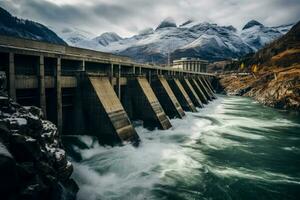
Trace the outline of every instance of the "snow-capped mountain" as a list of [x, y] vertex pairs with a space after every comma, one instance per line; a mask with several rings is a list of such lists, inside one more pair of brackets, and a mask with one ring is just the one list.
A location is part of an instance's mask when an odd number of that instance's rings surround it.
[[267, 44], [273, 41], [286, 33], [290, 30], [293, 25], [292, 24], [275, 27], [266, 27], [262, 24], [254, 20], [248, 22], [243, 28], [241, 32], [241, 37], [245, 43], [246, 43], [255, 51], [259, 50], [260, 49]]
[[106, 52], [110, 52], [131, 57], [139, 62], [149, 62], [166, 63], [169, 53], [173, 59], [184, 57], [197, 57], [211, 61], [228, 59], [229, 58], [237, 58], [251, 52], [256, 51], [261, 48], [266, 44], [283, 35], [290, 29], [292, 25], [287, 25], [275, 27], [266, 27], [260, 23], [253, 20], [247, 23], [241, 31], [237, 31], [233, 26], [220, 26], [216, 24], [195, 22], [190, 20], [178, 26], [176, 24], [173, 19], [169, 18], [162, 21], [156, 29], [148, 28], [142, 31], [138, 34], [128, 38], [122, 38], [115, 33], [109, 32], [101, 35], [92, 39], [84, 39], [70, 45], [72, 45]]
[[122, 38], [120, 36], [113, 32], [108, 32], [104, 33], [98, 37], [94, 38], [93, 41], [98, 43], [103, 46], [107, 46], [111, 43], [116, 42], [122, 40]]
[[0, 6], [0, 35], [3, 35], [16, 37], [28, 39], [37, 40], [53, 43], [66, 45], [66, 43], [59, 37], [55, 33], [45, 26], [36, 22], [20, 19], [11, 15], [11, 14], [2, 8]]
[[58, 35], [46, 27], [38, 23], [27, 20], [18, 19], [0, 7], [0, 34], [31, 39], [44, 41], [59, 44], [65, 44], [64, 39], [69, 45], [80, 47], [123, 55], [131, 57], [139, 62], [145, 62], [166, 63], [169, 54], [174, 59], [185, 57], [196, 57], [211, 61], [215, 61], [239, 57], [262, 48], [266, 44], [280, 37], [290, 30], [293, 25], [286, 25], [275, 27], [267, 27], [260, 23], [253, 20], [247, 23], [240, 32], [232, 26], [220, 26], [216, 24], [208, 23], [201, 23], [190, 20], [178, 26], [173, 19], [169, 18], [165, 19], [155, 28], [148, 28], [143, 30], [138, 34], [128, 38], [123, 38], [115, 33], [111, 32], [104, 33], [98, 37], [88, 32], [75, 28], [69, 27], [59, 30], [55, 29]]
[[227, 58], [236, 58], [248, 53], [252, 51], [248, 44], [244, 43], [237, 32], [235, 28], [231, 26], [219, 26], [215, 24], [205, 23], [199, 23], [191, 22], [186, 24], [180, 27], [186, 29], [190, 32], [197, 33], [197, 38], [193, 41], [177, 49], [173, 53], [173, 58], [187, 57], [198, 57], [209, 60], [213, 61], [218, 60], [223, 60]]
[[68, 27], [68, 28], [57, 29], [57, 31], [54, 27], [51, 29], [55, 30], [58, 35], [65, 40], [68, 44], [72, 46], [76, 46], [76, 44], [82, 41], [89, 40], [90, 40], [95, 37], [94, 35], [88, 32], [81, 30], [82, 29], [72, 28]]

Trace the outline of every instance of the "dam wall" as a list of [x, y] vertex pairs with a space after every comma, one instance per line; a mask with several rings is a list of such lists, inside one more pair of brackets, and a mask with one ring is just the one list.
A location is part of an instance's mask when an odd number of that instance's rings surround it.
[[7, 80], [7, 91], [10, 97], [25, 106], [33, 105], [41, 108], [46, 118], [56, 124], [61, 134], [83, 134], [97, 136], [100, 143], [112, 145], [119, 144], [126, 142], [138, 143], [139, 137], [135, 130], [133, 121], [142, 121], [145, 128], [153, 129], [157, 128], [166, 130], [172, 127], [170, 118], [184, 118], [185, 111], [197, 112], [216, 97], [214, 89], [210, 82], [216, 78], [211, 74], [137, 63], [126, 57], [84, 49], [15, 38], [0, 36], [0, 71], [6, 72]]

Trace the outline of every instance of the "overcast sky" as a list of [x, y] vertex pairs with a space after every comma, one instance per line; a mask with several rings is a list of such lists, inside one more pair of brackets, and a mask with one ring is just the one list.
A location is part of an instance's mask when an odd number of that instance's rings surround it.
[[94, 35], [99, 35], [104, 32], [115, 32], [124, 37], [133, 35], [146, 28], [151, 27], [155, 28], [164, 18], [170, 17], [174, 19], [178, 25], [189, 19], [204, 22], [209, 22], [216, 23], [220, 25], [232, 25], [239, 29], [247, 22], [253, 18], [268, 26], [273, 26], [297, 22], [300, 20], [300, 0], [0, 0], [0, 5], [14, 15], [23, 18], [34, 20], [55, 29], [60, 29], [66, 27], [73, 27], [90, 32]]

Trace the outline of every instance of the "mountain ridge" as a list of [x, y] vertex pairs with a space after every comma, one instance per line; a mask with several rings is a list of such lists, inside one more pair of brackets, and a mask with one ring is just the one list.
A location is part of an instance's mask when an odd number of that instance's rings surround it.
[[160, 23], [156, 29], [150, 28], [145, 29], [137, 34], [127, 38], [120, 38], [114, 41], [109, 41], [103, 45], [95, 42], [95, 38], [86, 40], [82, 40], [76, 43], [70, 44], [75, 46], [113, 53], [130, 57], [139, 62], [147, 62], [166, 63], [169, 53], [172, 59], [177, 59], [181, 57], [197, 57], [211, 61], [217, 61], [227, 59], [236, 59], [251, 52], [255, 52], [262, 47], [285, 34], [291, 28], [292, 24], [273, 27], [267, 27], [257, 21], [252, 20], [245, 24], [242, 30], [238, 31], [234, 26], [222, 26], [212, 23], [189, 20], [177, 26], [174, 20], [167, 18]]
[[20, 38], [37, 40], [56, 44], [67, 45], [67, 43], [62, 39], [54, 32], [45, 26], [39, 23], [33, 21], [21, 19], [18, 18], [13, 16], [8, 12], [4, 9], [0, 7], [0, 35], [11, 36]]
[[252, 20], [245, 24], [241, 32], [232, 26], [222, 26], [212, 23], [189, 20], [177, 26], [175, 21], [171, 18], [167, 18], [160, 23], [156, 29], [148, 28], [131, 37], [123, 38], [116, 33], [112, 32], [107, 32], [96, 37], [89, 33], [73, 27], [66, 27], [62, 30], [57, 32], [57, 34], [45, 26], [41, 24], [28, 20], [24, 20], [13, 16], [8, 12], [1, 8], [0, 11], [0, 34], [5, 35], [48, 42], [58, 44], [67, 45], [101, 51], [131, 57], [136, 61], [143, 63], [148, 62], [161, 64], [167, 62], [169, 54], [173, 60], [183, 57], [195, 57], [211, 61], [216, 61], [232, 59], [237, 59], [249, 53], [254, 52], [260, 49], [265, 45], [284, 35], [291, 28], [292, 24], [273, 27], [267, 27], [257, 21]]

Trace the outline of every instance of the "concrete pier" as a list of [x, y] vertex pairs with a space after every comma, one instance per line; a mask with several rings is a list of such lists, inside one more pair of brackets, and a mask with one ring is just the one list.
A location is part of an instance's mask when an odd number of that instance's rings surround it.
[[202, 108], [204, 107], [203, 104], [195, 91], [190, 82], [187, 78], [185, 78], [181, 79], [181, 81], [182, 85], [192, 101], [195, 106]]
[[185, 114], [175, 95], [169, 85], [166, 79], [162, 76], [158, 76], [154, 78], [151, 85], [153, 89], [153, 90], [162, 106], [167, 115], [171, 118], [182, 118]]
[[196, 80], [202, 91], [206, 97], [209, 101], [212, 101], [212, 97], [208, 90], [208, 88], [204, 84], [201, 78], [199, 77], [197, 77]]
[[209, 84], [210, 89], [212, 90], [214, 94], [216, 93], [215, 89], [213, 87], [211, 81], [213, 80], [211, 80], [208, 78], [206, 79], [208, 84]]
[[132, 103], [132, 107], [131, 105], [133, 115], [133, 119], [138, 119], [143, 120], [145, 128], [151, 128], [157, 127], [164, 130], [172, 127], [172, 126], [162, 107], [150, 85], [145, 76], [138, 76], [129, 79], [127, 84], [128, 90], [127, 95], [130, 95], [130, 97], [125, 99], [131, 101], [126, 105]]
[[15, 78], [15, 68], [14, 57], [14, 53], [10, 52], [9, 55], [9, 71], [8, 69], [9, 73], [9, 89], [8, 93], [11, 98], [15, 100], [16, 100], [16, 95]]
[[121, 82], [120, 84], [121, 78], [121, 67], [122, 66], [118, 65], [118, 69], [116, 81], [117, 95], [120, 100], [121, 97]]
[[47, 116], [46, 109], [46, 102], [45, 85], [45, 71], [44, 60], [44, 56], [40, 56], [39, 63], [38, 77], [39, 85], [39, 99], [40, 107], [42, 110], [45, 116]]
[[57, 60], [56, 67], [54, 71], [55, 71], [55, 80], [56, 98], [56, 113], [57, 113], [56, 117], [56, 121], [57, 127], [60, 133], [61, 132], [62, 132], [63, 121], [62, 110], [62, 97], [61, 80], [61, 58], [57, 58]]
[[209, 85], [205, 77], [200, 77], [200, 79], [201, 79], [203, 84], [204, 84], [205, 87], [206, 85], [207, 90], [210, 95], [212, 99], [216, 99], [216, 97], [213, 91]]
[[203, 104], [208, 104], [208, 100], [205, 95], [202, 91], [200, 87], [195, 79], [196, 78], [192, 78], [191, 77], [190, 82], [193, 87], [195, 91], [198, 95], [198, 96]]
[[99, 138], [100, 143], [107, 144], [119, 143], [123, 141], [129, 141], [135, 143], [137, 142], [139, 138], [128, 117], [112, 86], [111, 85], [108, 77], [89, 76], [87, 79], [88, 82], [84, 94], [85, 98], [85, 107], [88, 119], [87, 123], [89, 127], [89, 132], [92, 133]]
[[181, 105], [182, 108], [186, 111], [196, 112], [197, 111], [194, 105], [189, 97], [189, 96], [180, 82], [177, 78], [172, 78], [174, 79], [169, 79], [168, 82], [177, 99]]

